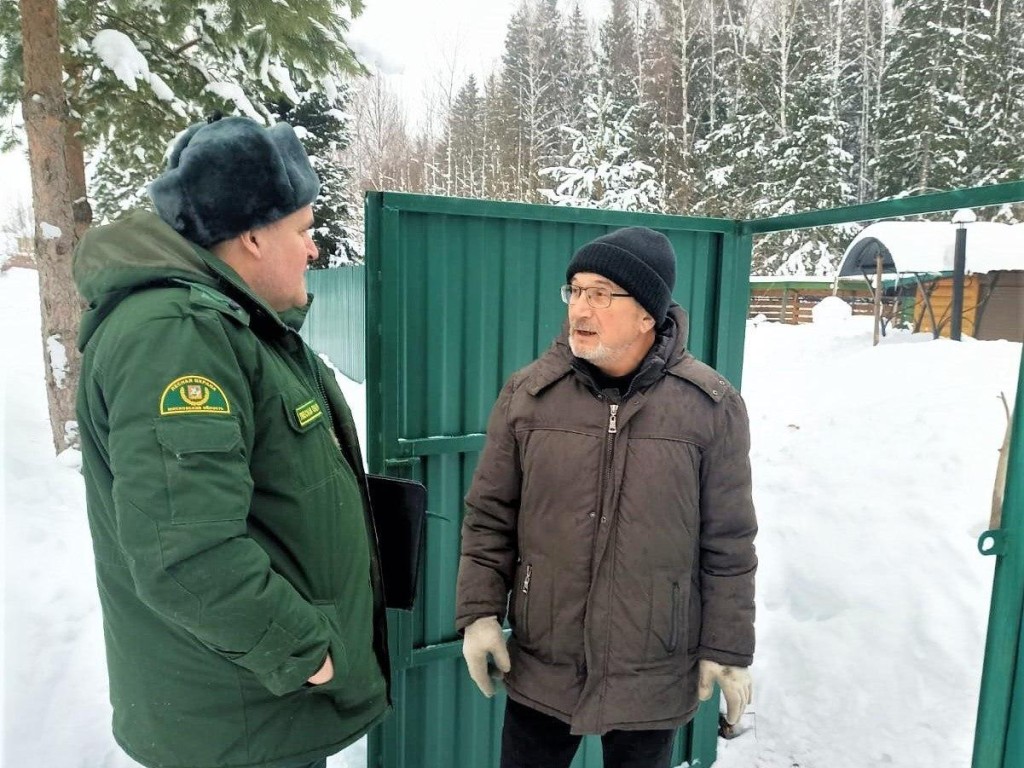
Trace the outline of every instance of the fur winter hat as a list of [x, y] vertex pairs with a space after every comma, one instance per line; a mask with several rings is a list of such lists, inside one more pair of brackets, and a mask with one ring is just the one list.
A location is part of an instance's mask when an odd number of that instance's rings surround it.
[[249, 230], [272, 223], [312, 203], [319, 193], [319, 180], [292, 126], [282, 122], [266, 128], [246, 117], [227, 117], [193, 125], [178, 138], [171, 151], [164, 173], [150, 184], [148, 191], [160, 217], [184, 237], [202, 247], [208, 247]]
[[662, 234], [645, 227], [630, 227], [617, 230], [591, 241], [578, 250], [570, 262], [565, 275], [568, 282], [578, 272], [592, 272], [613, 281], [627, 291], [655, 320], [658, 327], [663, 323], [672, 300], [676, 270], [676, 257], [670, 241]]

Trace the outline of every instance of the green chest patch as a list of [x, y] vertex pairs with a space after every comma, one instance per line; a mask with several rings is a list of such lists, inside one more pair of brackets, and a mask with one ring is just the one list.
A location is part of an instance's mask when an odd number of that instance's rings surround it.
[[210, 379], [197, 375], [189, 375], [175, 379], [165, 389], [161, 397], [159, 408], [161, 416], [195, 413], [209, 413], [230, 414], [230, 405], [227, 397], [220, 386]]

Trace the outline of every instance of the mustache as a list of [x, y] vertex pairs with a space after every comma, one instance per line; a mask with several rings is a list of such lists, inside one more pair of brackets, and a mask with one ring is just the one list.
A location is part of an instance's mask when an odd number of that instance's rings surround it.
[[576, 323], [570, 322], [569, 328], [570, 332], [580, 331], [589, 332], [596, 332], [596, 329], [588, 326], [587, 324], [581, 323]]

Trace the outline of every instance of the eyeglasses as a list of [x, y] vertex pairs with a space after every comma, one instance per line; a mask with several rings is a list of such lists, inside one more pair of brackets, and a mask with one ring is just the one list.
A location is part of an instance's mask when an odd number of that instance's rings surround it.
[[571, 304], [580, 298], [581, 294], [585, 294], [589, 305], [593, 308], [605, 308], [609, 307], [613, 298], [618, 297], [630, 297], [629, 293], [615, 293], [606, 287], [598, 286], [585, 288], [577, 285], [564, 285], [560, 288], [562, 301], [566, 304]]

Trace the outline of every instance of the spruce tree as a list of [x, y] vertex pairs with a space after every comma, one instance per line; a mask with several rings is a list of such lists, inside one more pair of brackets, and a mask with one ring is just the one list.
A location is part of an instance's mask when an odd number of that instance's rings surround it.
[[[769, 193], [765, 188], [769, 179], [764, 169], [771, 156], [779, 129], [772, 112], [776, 100], [772, 98], [773, 86], [767, 74], [768, 64], [752, 36], [746, 16], [738, 16], [729, 24], [722, 24], [715, 33], [709, 30], [708, 79], [712, 84], [697, 127], [698, 135], [694, 147], [698, 178], [704, 180], [692, 210], [703, 215], [748, 218], [755, 204]], [[718, 17], [711, 15], [708, 23]]]
[[[804, 0], [797, 4], [789, 26], [769, 43], [774, 54], [770, 59], [780, 67], [770, 72], [776, 76], [778, 127], [767, 164], [762, 196], [754, 205], [754, 215], [767, 216], [836, 207], [852, 202], [851, 173], [853, 158], [845, 147], [846, 133], [840, 114], [841, 89], [836, 46], [841, 46], [841, 35], [834, 34], [842, 28], [842, 0], [824, 4], [811, 0]], [[827, 275], [833, 273], [850, 233], [848, 229], [824, 228], [780, 233], [759, 240], [754, 251], [754, 269], [761, 274]], [[787, 54], [782, 49], [787, 45], [791, 48]]]
[[310, 267], [316, 269], [335, 267], [362, 261], [363, 254], [361, 230], [355, 225], [360, 221], [358, 196], [354, 191], [351, 169], [345, 166], [341, 159], [350, 142], [350, 116], [346, 110], [350, 92], [347, 86], [336, 90], [332, 100], [320, 92], [310, 91], [299, 94], [298, 104], [281, 104], [278, 110], [281, 117], [293, 125], [308, 154], [321, 183], [320, 192], [314, 207], [314, 222], [313, 239], [319, 251], [319, 257]]
[[979, 80], [973, 100], [970, 157], [968, 161], [974, 184], [1000, 183], [1024, 178], [1024, 143], [1020, 140], [1024, 132], [1024, 4], [1007, 0], [991, 0], [985, 4], [988, 14], [985, 26], [985, 45], [983, 56], [988, 65], [987, 70]]
[[837, 75], [835, 86], [837, 93], [837, 104], [845, 132], [844, 145], [851, 154], [852, 162], [850, 183], [856, 202], [865, 202], [876, 198], [873, 171], [873, 159], [876, 149], [876, 119], [885, 51], [885, 39], [892, 21], [886, 0], [842, 0], [844, 7], [840, 27], [836, 30], [841, 40], [836, 59]]
[[529, 131], [529, 115], [532, 90], [535, 73], [531, 53], [531, 29], [530, 8], [528, 0], [523, 0], [509, 21], [506, 33], [500, 80], [501, 117], [500, 124], [500, 140], [502, 164], [506, 171], [506, 197], [510, 199], [523, 199], [530, 187], [531, 171], [534, 162]]
[[483, 118], [483, 104], [474, 75], [470, 75], [466, 82], [458, 92], [452, 110], [447, 117], [446, 137], [439, 150], [439, 164], [445, 162], [445, 167], [449, 169], [447, 183], [448, 194], [458, 196], [479, 197], [484, 195], [484, 138], [485, 122]]
[[653, 113], [649, 129], [640, 129], [650, 144], [649, 152], [664, 189], [666, 211], [686, 214], [700, 193], [698, 173], [694, 156], [695, 143], [700, 136], [700, 115], [706, 112], [709, 89], [708, 36], [701, 15], [708, 12], [701, 1], [681, 3], [676, 0], [658, 0], [646, 17], [641, 42], [648, 75], [645, 81], [644, 102]]
[[541, 188], [540, 193], [552, 203], [559, 205], [632, 211], [659, 211], [662, 194], [653, 166], [635, 157], [633, 152], [636, 142], [633, 133], [631, 109], [616, 117], [617, 110], [612, 96], [599, 94], [587, 98], [588, 126], [584, 131], [567, 128], [573, 140], [573, 153], [567, 165], [542, 169], [541, 176], [551, 179], [554, 188]]
[[[215, 111], [247, 115], [266, 123], [276, 119], [274, 104], [299, 90], [317, 89], [329, 92], [344, 74], [362, 71], [344, 39], [348, 24], [345, 11], [361, 11], [361, 0], [288, 0], [201, 0], [189, 3], [155, 0], [142, 4], [119, 0], [65, 0], [60, 7], [66, 94], [74, 123], [72, 129], [95, 170], [95, 183], [89, 194], [101, 219], [113, 216], [122, 210], [145, 203], [145, 184], [160, 170], [167, 145], [181, 129]], [[21, 81], [20, 56], [9, 56], [0, 65], [0, 110], [6, 115], [17, 103]], [[15, 42], [20, 22], [6, 2], [0, 16], [0, 39], [5, 50], [21, 50]]]
[[663, 186], [668, 170], [664, 155], [667, 143], [671, 143], [671, 119], [663, 110], [665, 91], [672, 86], [672, 63], [670, 55], [665, 55], [661, 30], [654, 6], [648, 6], [637, 30], [637, 54], [638, 70], [641, 75], [637, 80], [638, 91], [636, 104], [633, 110], [633, 125], [636, 135], [635, 155], [648, 159]]
[[[563, 52], [565, 63], [565, 125], [581, 131], [585, 126], [587, 113], [585, 103], [587, 97], [597, 93], [597, 78], [594, 45], [588, 21], [581, 9], [579, 2], [575, 2], [566, 22], [565, 43]], [[571, 141], [563, 130], [560, 134], [559, 154], [567, 158], [571, 147]]]
[[899, 19], [887, 57], [888, 65], [884, 73], [878, 124], [879, 152], [876, 162], [879, 195], [889, 196], [970, 186], [973, 181], [969, 162], [971, 114], [982, 81], [987, 78], [991, 64], [984, 61], [986, 20], [985, 0], [896, 0], [895, 5]]
[[600, 28], [599, 76], [603, 93], [609, 97], [613, 118], [620, 118], [628, 111], [633, 112], [640, 102], [641, 95], [639, 45], [631, 0], [612, 0], [609, 15]]
[[549, 165], [559, 157], [559, 149], [562, 138], [560, 127], [571, 119], [572, 113], [569, 91], [569, 79], [565, 46], [565, 23], [557, 7], [557, 0], [537, 0], [533, 24], [533, 49], [536, 57], [536, 103], [532, 116], [536, 163], [537, 167]]
[[482, 134], [482, 187], [484, 196], [496, 199], [504, 199], [508, 197], [507, 170], [502, 163], [503, 155], [502, 139], [506, 134], [504, 127], [506, 118], [501, 87], [496, 74], [492, 72], [488, 77], [484, 86], [481, 108]]

